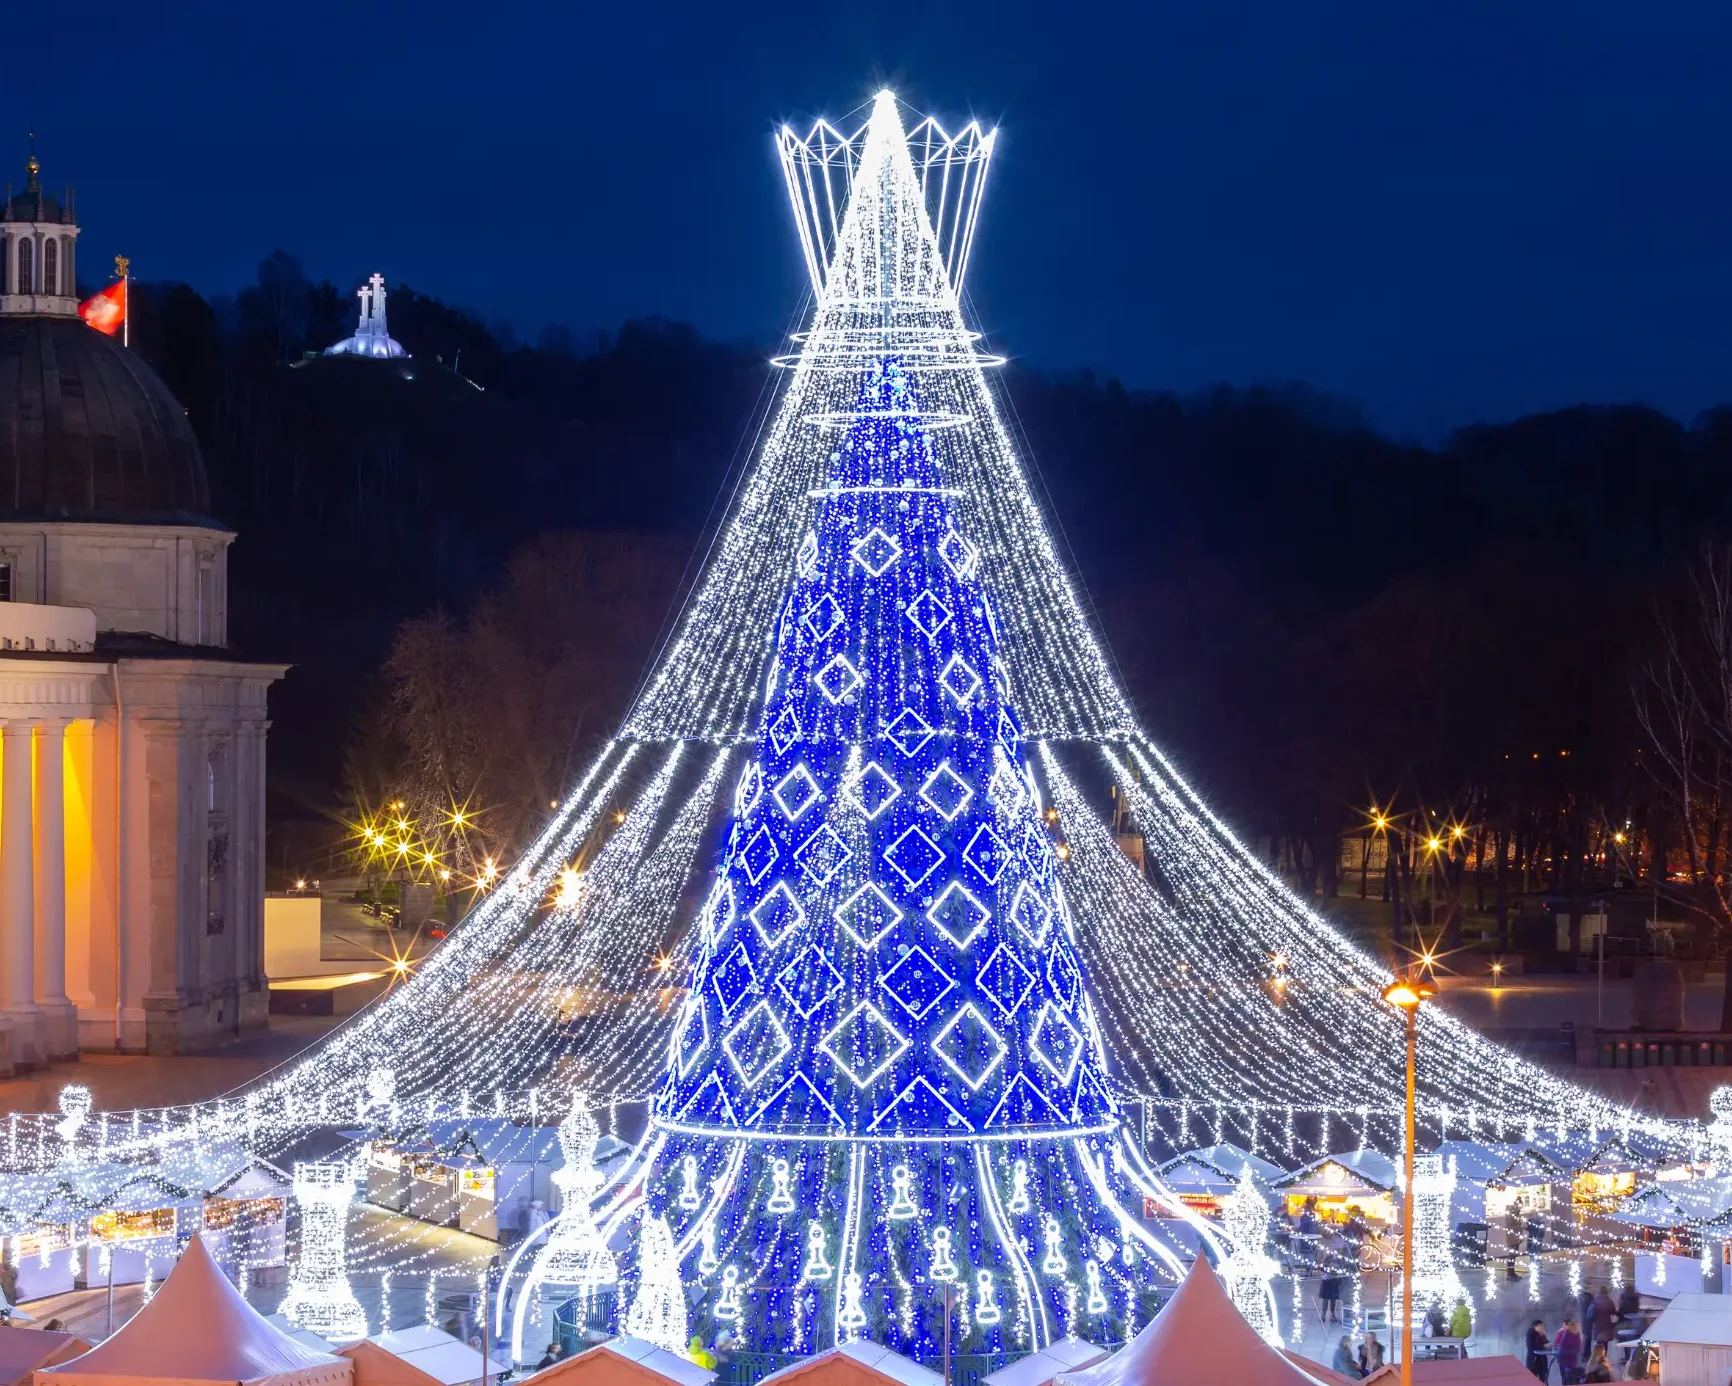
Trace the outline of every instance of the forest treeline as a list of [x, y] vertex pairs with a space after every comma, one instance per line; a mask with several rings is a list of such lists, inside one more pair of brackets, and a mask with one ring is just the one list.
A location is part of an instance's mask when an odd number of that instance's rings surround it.
[[[1002, 377], [1033, 473], [1147, 726], [1225, 816], [1280, 855], [1302, 882], [1328, 889], [1342, 833], [1364, 825], [1369, 808], [1484, 826], [1524, 885], [1585, 889], [1679, 848], [1676, 805], [1659, 789], [1632, 693], [1668, 612], [1689, 599], [1691, 561], [1732, 532], [1732, 410], [1683, 423], [1644, 406], [1578, 408], [1461, 430], [1435, 448], [1389, 439], [1367, 426], [1351, 403], [1297, 384], [1179, 394], [1132, 390], [1090, 374], [1048, 375], [1010, 368]], [[709, 341], [684, 325], [649, 318], [585, 340], [556, 329], [531, 342], [405, 286], [390, 290], [390, 330], [414, 355], [406, 363], [306, 358], [352, 330], [354, 299], [278, 253], [232, 298], [206, 299], [184, 285], [139, 285], [132, 339], [183, 402], [204, 446], [217, 516], [240, 532], [231, 559], [232, 636], [243, 651], [297, 665], [272, 698], [272, 864], [289, 865], [306, 824], [336, 819], [358, 778], [380, 786], [437, 756], [450, 724], [407, 737], [396, 723], [409, 690], [467, 686], [482, 705], [494, 679], [522, 740], [494, 779], [544, 803], [619, 713], [755, 420], [776, 385], [765, 347]]]

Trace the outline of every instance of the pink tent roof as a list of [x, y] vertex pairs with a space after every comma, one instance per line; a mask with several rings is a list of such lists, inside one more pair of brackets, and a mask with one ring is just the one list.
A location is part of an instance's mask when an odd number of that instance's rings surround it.
[[1240, 1314], [1209, 1264], [1200, 1256], [1169, 1302], [1121, 1351], [1094, 1367], [1058, 1377], [1058, 1386], [1209, 1386], [1213, 1383], [1244, 1383], [1256, 1386], [1316, 1386], [1319, 1380], [1263, 1341]]
[[130, 1321], [101, 1345], [59, 1366], [40, 1369], [36, 1375], [42, 1386], [109, 1386], [121, 1382], [180, 1383], [270, 1383], [274, 1386], [339, 1386], [352, 1380], [352, 1362], [307, 1348], [281, 1332], [250, 1306], [215, 1264], [200, 1237], [195, 1235], [156, 1294]]

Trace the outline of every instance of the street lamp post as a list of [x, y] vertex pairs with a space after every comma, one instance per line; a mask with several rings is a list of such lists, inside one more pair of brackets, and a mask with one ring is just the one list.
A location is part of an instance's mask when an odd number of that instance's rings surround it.
[[1435, 994], [1435, 989], [1415, 974], [1397, 979], [1383, 991], [1383, 999], [1403, 1012], [1405, 1018], [1406, 1072], [1403, 1202], [1402, 1293], [1400, 1376], [1401, 1386], [1412, 1386], [1414, 1201], [1413, 1192], [1416, 1134], [1416, 1090], [1417, 1018], [1420, 1005]]

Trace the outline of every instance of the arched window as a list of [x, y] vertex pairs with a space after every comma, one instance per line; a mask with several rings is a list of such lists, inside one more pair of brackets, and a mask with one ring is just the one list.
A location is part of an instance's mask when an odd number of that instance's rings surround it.
[[28, 294], [34, 292], [34, 244], [28, 237], [20, 238], [17, 259], [17, 293]]
[[59, 248], [57, 239], [50, 237], [44, 242], [43, 269], [43, 293], [48, 296], [57, 294]]

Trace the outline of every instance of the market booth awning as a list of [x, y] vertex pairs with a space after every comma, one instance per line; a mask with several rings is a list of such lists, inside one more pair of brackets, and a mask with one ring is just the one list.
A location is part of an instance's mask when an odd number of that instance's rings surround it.
[[1643, 1336], [1659, 1348], [1661, 1381], [1710, 1386], [1727, 1381], [1732, 1369], [1732, 1297], [1702, 1293], [1678, 1293]]
[[375, 1335], [337, 1350], [338, 1354], [354, 1362], [354, 1386], [465, 1386], [482, 1380], [487, 1365], [481, 1352], [438, 1328], [425, 1325]]
[[800, 1386], [892, 1386], [942, 1386], [943, 1379], [940, 1375], [885, 1347], [869, 1341], [855, 1341], [792, 1365], [763, 1379], [758, 1386], [790, 1386], [797, 1379]]
[[1169, 1302], [1122, 1350], [1094, 1367], [1060, 1376], [1057, 1386], [1212, 1386], [1216, 1383], [1253, 1383], [1257, 1386], [1317, 1386], [1321, 1378], [1300, 1367], [1263, 1340], [1238, 1311], [1211, 1267], [1200, 1256]]
[[347, 1359], [313, 1351], [284, 1335], [247, 1303], [214, 1262], [199, 1235], [194, 1236], [157, 1293], [125, 1326], [99, 1346], [65, 1363], [35, 1371], [34, 1386], [199, 1386], [219, 1382], [248, 1386], [351, 1386], [354, 1365]]
[[1038, 1351], [1018, 1359], [1007, 1366], [984, 1377], [984, 1386], [1048, 1386], [1060, 1375], [1079, 1371], [1103, 1361], [1110, 1355], [1108, 1350], [1074, 1337], [1065, 1337]]
[[639, 1339], [625, 1336], [610, 1340], [548, 1367], [528, 1378], [540, 1386], [668, 1386], [669, 1382], [682, 1386], [710, 1386], [717, 1374], [677, 1354]]
[[0, 1386], [13, 1386], [14, 1382], [28, 1382], [34, 1370], [64, 1362], [89, 1350], [91, 1344], [73, 1334], [20, 1327], [0, 1326]]

